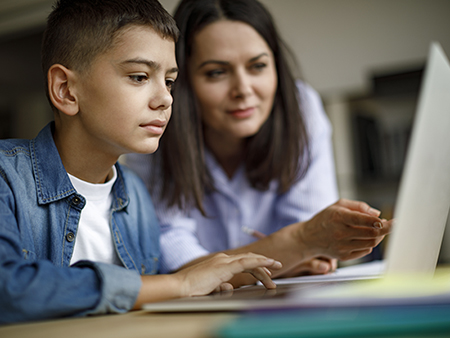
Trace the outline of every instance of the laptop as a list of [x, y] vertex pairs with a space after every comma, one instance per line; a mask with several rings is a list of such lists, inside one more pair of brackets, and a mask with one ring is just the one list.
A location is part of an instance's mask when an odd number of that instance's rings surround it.
[[387, 263], [385, 274], [412, 273], [433, 274], [436, 266], [450, 207], [450, 64], [441, 46], [437, 43], [432, 43], [430, 49], [424, 80], [422, 85], [408, 153], [402, 175], [394, 216], [396, 222], [388, 244], [386, 255]]
[[[351, 268], [338, 269], [337, 273], [331, 275], [298, 277], [293, 279], [275, 281], [278, 287], [273, 290], [267, 290], [261, 285], [240, 288], [236, 290], [199, 297], [186, 298], [157, 303], [143, 304], [143, 310], [154, 312], [228, 311], [285, 307], [290, 305], [295, 307], [301, 304], [317, 304], [317, 298], [302, 295], [319, 295], [323, 288], [340, 287], [349, 282], [391, 276], [414, 275], [424, 277], [433, 275], [436, 267], [443, 236], [450, 209], [450, 64], [441, 46], [435, 42], [430, 47], [426, 69], [422, 84], [409, 147], [402, 176], [394, 214], [395, 221], [386, 251], [386, 260], [379, 262], [374, 262]], [[331, 299], [318, 297], [326, 304]], [[295, 301], [287, 302], [288, 298]]]

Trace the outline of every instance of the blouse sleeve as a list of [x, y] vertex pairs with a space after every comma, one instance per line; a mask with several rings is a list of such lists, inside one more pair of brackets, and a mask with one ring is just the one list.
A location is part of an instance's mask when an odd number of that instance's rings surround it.
[[[197, 221], [189, 216], [187, 213], [175, 207], [167, 207], [163, 201], [158, 200], [157, 196], [151, 196], [155, 207], [155, 211], [161, 226], [160, 245], [161, 254], [160, 261], [160, 273], [169, 273], [174, 271], [191, 261], [211, 253], [200, 244], [196, 234]], [[148, 190], [150, 190], [150, 182], [152, 165], [151, 155], [132, 154], [128, 154], [125, 159], [126, 165], [136, 172], [146, 184]]]

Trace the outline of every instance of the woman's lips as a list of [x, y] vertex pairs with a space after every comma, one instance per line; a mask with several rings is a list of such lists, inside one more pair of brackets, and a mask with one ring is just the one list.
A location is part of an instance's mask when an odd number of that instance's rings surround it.
[[159, 135], [163, 134], [165, 127], [167, 123], [166, 121], [156, 120], [154, 120], [150, 122], [145, 124], [141, 124], [140, 126], [153, 134]]
[[234, 117], [240, 119], [244, 119], [250, 117], [254, 112], [256, 110], [252, 107], [250, 108], [242, 109], [238, 109], [227, 112]]

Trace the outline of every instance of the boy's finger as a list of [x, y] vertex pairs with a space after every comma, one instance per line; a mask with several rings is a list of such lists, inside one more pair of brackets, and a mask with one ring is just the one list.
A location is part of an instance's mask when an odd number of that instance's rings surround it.
[[273, 259], [273, 263], [270, 265], [266, 265], [266, 267], [277, 270], [282, 268], [282, 263], [278, 261], [274, 260]]
[[245, 271], [250, 273], [256, 278], [268, 289], [272, 289], [276, 288], [276, 284], [273, 282], [271, 278], [264, 269], [265, 268], [256, 268], [254, 269], [249, 271]]
[[249, 253], [247, 254], [237, 255], [233, 257], [230, 257], [233, 262], [239, 263], [242, 269], [251, 269], [259, 267], [266, 267], [272, 269], [278, 270], [282, 267], [282, 263], [271, 258], [266, 257], [258, 254]]
[[227, 282], [226, 283], [222, 283], [219, 287], [219, 290], [222, 291], [230, 291], [234, 289], [232, 284]]

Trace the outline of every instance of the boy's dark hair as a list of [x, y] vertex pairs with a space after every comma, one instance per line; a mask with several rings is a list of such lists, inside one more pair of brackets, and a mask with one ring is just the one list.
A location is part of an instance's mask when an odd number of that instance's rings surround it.
[[201, 118], [190, 82], [187, 65], [191, 55], [192, 41], [196, 33], [209, 24], [221, 20], [228, 20], [246, 23], [256, 30], [270, 47], [274, 56], [278, 79], [278, 86], [271, 114], [268, 119], [257, 133], [247, 139], [247, 147], [245, 161], [246, 174], [252, 186], [261, 190], [267, 189], [272, 180], [278, 181], [280, 193], [285, 192], [306, 173], [310, 162], [309, 142], [303, 115], [300, 109], [295, 80], [291, 67], [297, 66], [293, 55], [278, 34], [272, 17], [265, 7], [256, 0], [181, 0], [174, 15], [181, 34], [176, 46], [177, 63], [180, 69], [176, 84], [172, 93], [174, 98], [173, 109], [170, 125], [163, 137], [160, 148], [156, 153], [156, 160], [160, 161], [160, 175], [158, 179], [163, 181], [160, 198], [166, 201], [169, 206], [176, 204], [180, 207], [196, 206], [203, 212], [202, 202], [204, 194], [214, 189], [214, 183], [205, 164], [204, 153], [204, 144]]
[[54, 5], [52, 11], [47, 20], [47, 26], [44, 34], [41, 53], [43, 70], [46, 84], [45, 88], [48, 99], [47, 73], [50, 67], [55, 64], [60, 64], [75, 71], [82, 72], [88, 69], [95, 57], [112, 47], [117, 35], [125, 27], [132, 25], [150, 26], [164, 38], [171, 38], [175, 43], [178, 39], [179, 31], [173, 18], [162, 6], [157, 0], [58, 0]]

